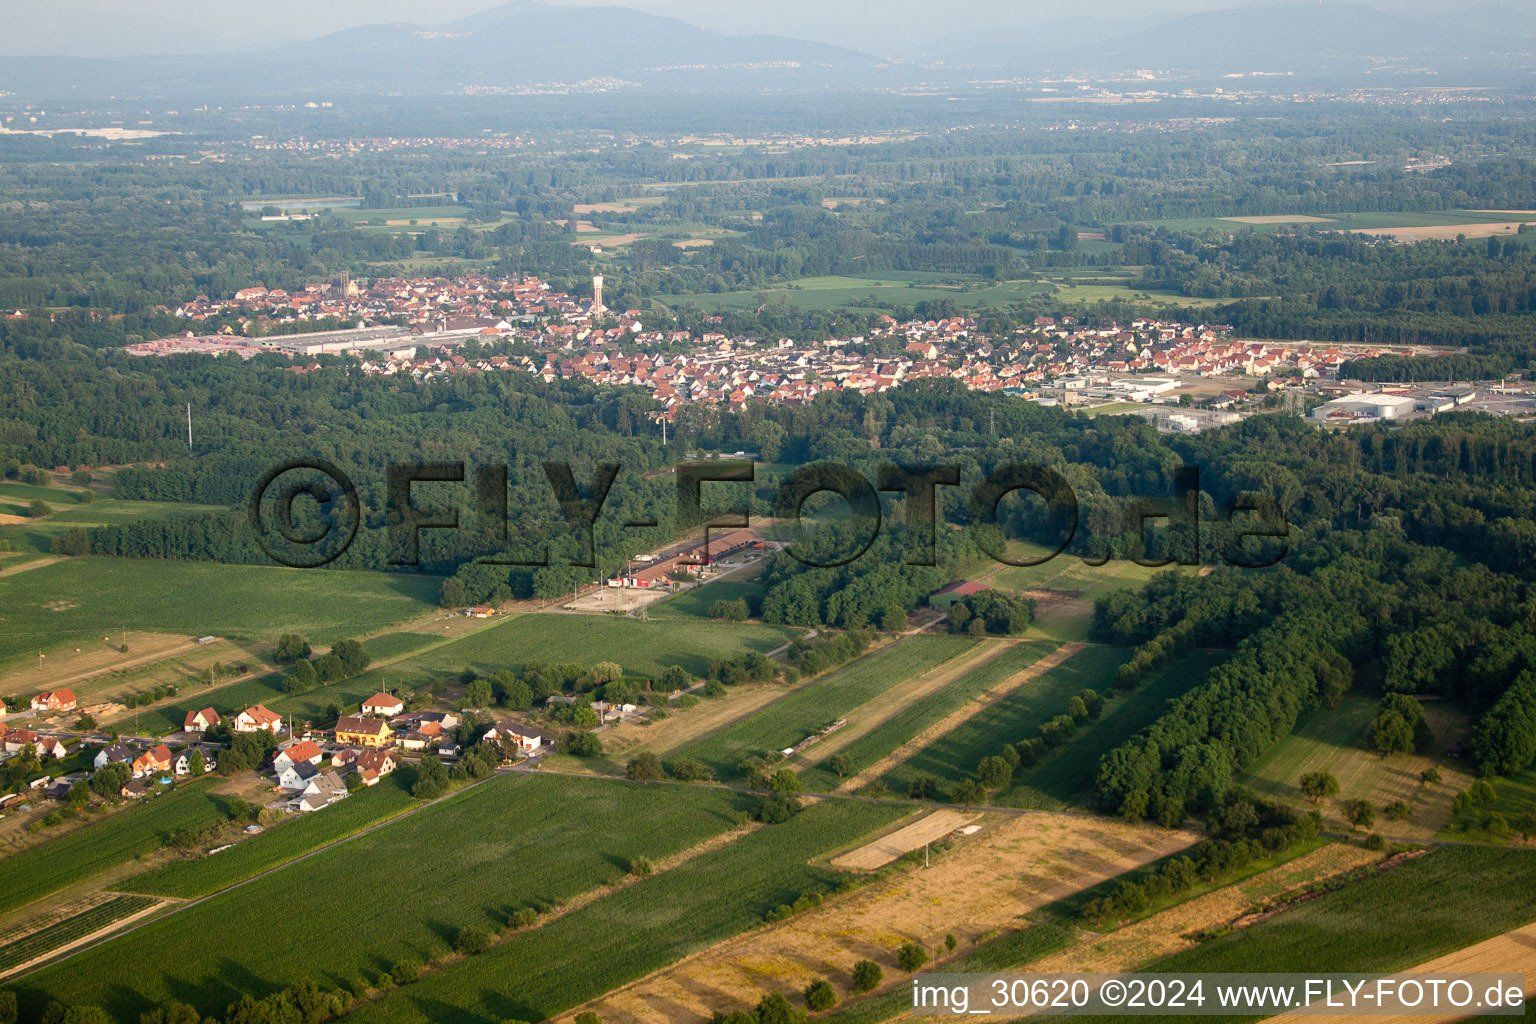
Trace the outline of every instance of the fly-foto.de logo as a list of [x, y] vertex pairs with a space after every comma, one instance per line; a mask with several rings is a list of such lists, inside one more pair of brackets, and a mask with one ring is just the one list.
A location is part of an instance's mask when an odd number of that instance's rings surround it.
[[[957, 495], [966, 511], [964, 525], [972, 529], [978, 548], [999, 563], [1034, 566], [1061, 555], [1083, 533], [1077, 492], [1060, 472], [1042, 465], [1012, 462], [995, 467], [965, 488], [960, 464], [878, 464], [872, 479], [855, 468], [827, 461], [800, 466], [777, 483], [771, 508], [788, 556], [818, 568], [846, 565], [867, 552], [885, 525], [881, 494], [900, 496], [908, 566], [935, 565], [941, 501]], [[496, 550], [477, 559], [490, 564], [537, 567], [552, 564], [549, 541], [526, 535], [510, 507], [508, 466], [445, 461], [388, 464], [385, 473], [382, 516], [387, 565], [419, 565], [423, 531], [456, 531], [470, 523]], [[285, 566], [309, 568], [331, 564], [353, 544], [363, 526], [363, 508], [353, 481], [335, 465], [323, 459], [298, 459], [275, 466], [254, 487], [247, 512], [258, 541], [269, 556]], [[679, 463], [670, 470], [675, 480], [674, 528], [713, 530], [751, 527], [751, 501], [757, 466], [751, 461], [715, 460]], [[1176, 528], [1180, 540], [1157, 557], [1128, 555], [1142, 566], [1201, 563], [1202, 505], [1198, 467], [1180, 466], [1174, 471], [1172, 493], [1119, 499], [1120, 533], [1139, 539], [1157, 526]], [[541, 467], [561, 520], [577, 541], [578, 552], [563, 559], [568, 565], [597, 566], [595, 528], [624, 469], [619, 463], [596, 464], [583, 485], [570, 463], [548, 462]], [[1236, 567], [1259, 568], [1275, 564], [1286, 556], [1289, 526], [1281, 509], [1266, 495], [1244, 493], [1213, 510], [1212, 517], [1225, 526], [1219, 558]], [[818, 494], [836, 495], [846, 504], [851, 540], [834, 554], [809, 550], [806, 504]], [[1034, 502], [1029, 551], [1010, 550], [1004, 541], [1003, 499], [1018, 494]], [[656, 518], [623, 521], [625, 530], [659, 530]], [[1267, 542], [1257, 555], [1246, 546], [1250, 538]], [[711, 484], [711, 504], [704, 501], [704, 484]]]

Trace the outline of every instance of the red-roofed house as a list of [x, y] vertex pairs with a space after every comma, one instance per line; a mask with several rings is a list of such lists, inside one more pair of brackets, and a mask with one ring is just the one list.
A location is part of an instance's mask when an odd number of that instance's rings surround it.
[[59, 711], [66, 711], [74, 709], [77, 703], [76, 697], [71, 689], [66, 688], [56, 691], [50, 691], [41, 693], [31, 699], [30, 706], [32, 710]]
[[184, 721], [184, 731], [202, 732], [217, 726], [221, 720], [221, 716], [210, 707], [198, 711], [188, 712]]
[[362, 703], [361, 710], [364, 715], [374, 715], [388, 717], [400, 714], [404, 711], [404, 703], [402, 699], [385, 693], [380, 692]]
[[259, 704], [242, 711], [235, 717], [233, 727], [235, 732], [251, 733], [265, 730], [277, 734], [283, 731], [282, 717]]

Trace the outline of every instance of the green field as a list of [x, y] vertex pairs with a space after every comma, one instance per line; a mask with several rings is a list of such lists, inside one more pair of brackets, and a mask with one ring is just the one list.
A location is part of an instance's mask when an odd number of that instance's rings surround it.
[[811, 684], [786, 695], [761, 710], [674, 752], [674, 757], [699, 760], [721, 774], [730, 774], [743, 758], [789, 747], [867, 702], [872, 701], [904, 681], [936, 667], [970, 649], [976, 642], [966, 638], [917, 634], [863, 656]]
[[679, 618], [701, 619], [708, 617], [709, 608], [715, 601], [722, 600], [751, 599], [763, 593], [763, 587], [759, 581], [726, 579], [695, 587], [649, 607], [647, 613], [649, 617], [662, 619]]
[[752, 310], [767, 303], [772, 308], [785, 306], [797, 312], [857, 308], [885, 310], [896, 307], [910, 307], [922, 301], [947, 300], [962, 308], [974, 308], [1025, 301], [1030, 297], [1052, 291], [1052, 286], [1032, 281], [985, 282], [964, 279], [961, 275], [906, 275], [884, 272], [866, 278], [855, 276], [826, 276], [802, 278], [784, 285], [732, 292], [661, 295], [657, 300], [669, 306], [693, 306], [705, 311]]
[[[330, 985], [379, 976], [401, 959], [423, 960], [449, 951], [459, 928], [472, 925], [495, 930], [519, 907], [547, 908], [625, 877], [631, 858], [665, 858], [733, 825], [742, 796], [721, 791], [679, 786], [645, 787], [618, 781], [525, 775], [499, 776], [379, 830], [202, 902], [28, 977], [16, 986], [29, 1020], [50, 997], [69, 1003], [99, 1003], [123, 1021], [176, 997], [209, 1014], [220, 1014], [243, 993], [265, 994], [307, 976]], [[517, 939], [501, 947], [522, 961], [529, 940]], [[700, 889], [700, 897], [716, 908], [721, 888]], [[567, 955], [584, 959], [594, 951], [586, 944], [566, 948]]]
[[765, 913], [805, 892], [830, 890], [841, 875], [806, 862], [887, 825], [907, 812], [901, 808], [840, 802], [812, 807], [783, 824], [770, 826], [612, 895], [515, 940], [389, 994], [348, 1016], [359, 1024], [427, 1024], [544, 1019], [762, 922]]
[[[1052, 809], [1071, 803], [1082, 803], [1091, 797], [1099, 762], [1102, 756], [1150, 724], [1164, 712], [1167, 702], [1200, 684], [1209, 669], [1229, 656], [1229, 652], [1201, 652], [1185, 655], [1146, 680], [1128, 695], [1109, 700], [1099, 720], [1086, 723], [1069, 741], [1051, 751], [1033, 767], [1016, 772], [1012, 786], [994, 797], [993, 803], [1005, 806]], [[1128, 649], [1091, 647], [1063, 664], [1050, 674], [1066, 673], [1057, 683], [1075, 693], [1089, 686], [1108, 696], [1115, 668], [1129, 657]], [[1052, 715], [1062, 713], [1060, 704]]]
[[1308, 972], [1327, 964], [1331, 971], [1386, 973], [1399, 971], [1536, 921], [1536, 852], [1494, 848], [1458, 847], [1437, 849], [1386, 872], [1367, 877], [1273, 917], [1157, 962], [1149, 969], [1160, 972]]
[[[1026, 668], [1055, 648], [1055, 644], [1043, 642], [1028, 642], [1008, 646], [997, 656], [984, 661], [939, 691], [906, 707], [857, 740], [843, 748], [841, 752], [851, 760], [853, 774], [862, 771], [987, 690]], [[820, 791], [835, 789], [841, 780], [825, 766], [824, 761], [802, 775], [802, 782], [809, 790]]]
[[[1026, 636], [1040, 636], [1060, 641], [1087, 641], [1095, 601], [1115, 590], [1142, 586], [1160, 572], [1172, 571], [1188, 574], [1198, 571], [1196, 567], [1171, 566], [1156, 568], [1142, 566], [1128, 560], [1116, 559], [1095, 567], [1075, 556], [1063, 554], [1039, 565], [1026, 567], [1002, 566], [990, 561], [976, 566], [973, 571], [990, 586], [1009, 591], [1043, 590], [1054, 592], [1038, 603], [1036, 618]], [[1026, 545], [1011, 545], [1010, 551], [1033, 552], [1033, 557], [1040, 557], [1041, 549]]]
[[80, 913], [72, 915], [16, 941], [0, 946], [0, 970], [10, 970], [97, 931], [153, 905], [158, 901], [151, 898], [125, 895], [115, 897]]
[[415, 803], [408, 792], [413, 772], [397, 772], [320, 813], [305, 814], [290, 818], [219, 853], [178, 860], [118, 884], [122, 891], [183, 898], [204, 896], [241, 881], [405, 811]]
[[289, 631], [300, 632], [319, 645], [376, 630], [435, 608], [440, 582], [436, 577], [389, 573], [291, 569], [192, 562], [88, 557], [67, 560], [0, 578], [0, 608], [6, 609], [0, 625], [0, 661], [61, 647], [76, 639], [125, 628], [195, 636], [211, 634], [230, 639], [270, 639]]
[[87, 825], [0, 860], [0, 913], [7, 912], [163, 847], [171, 834], [188, 829], [197, 830], [220, 822], [245, 809], [243, 801], [211, 792], [214, 778], [181, 785], [170, 792], [143, 799], [140, 803], [107, 815]]
[[1087, 686], [1107, 692], [1106, 682], [1128, 654], [1112, 647], [1093, 646], [1082, 650], [1025, 687], [984, 708], [950, 732], [938, 738], [886, 774], [872, 789], [882, 785], [896, 794], [905, 795], [911, 782], [919, 776], [928, 776], [955, 783], [969, 776], [983, 757], [998, 753], [1003, 745], [1033, 736], [1037, 727], [1064, 711], [1069, 700]]
[[399, 657], [440, 641], [440, 637], [418, 632], [391, 632], [363, 641], [363, 648], [373, 662]]
[[529, 662], [593, 664], [604, 660], [621, 664], [627, 675], [655, 678], [666, 665], [678, 664], [694, 675], [703, 676], [709, 660], [738, 655], [750, 650], [765, 652], [786, 644], [796, 633], [786, 627], [705, 622], [695, 620], [645, 621], [620, 617], [548, 614], [509, 617], [490, 627], [418, 653], [410, 654], [437, 639], [427, 634], [399, 634], [413, 639], [379, 638], [379, 649], [407, 655], [397, 662], [300, 693], [288, 694], [282, 691], [283, 673], [271, 673], [206, 692], [197, 691], [143, 712], [141, 727], [163, 731], [179, 729], [188, 710], [210, 704], [222, 713], [259, 703], [298, 720], [319, 718], [331, 704], [347, 710], [380, 690], [414, 689], [456, 675], [467, 666], [484, 675], [503, 669], [516, 669]]
[[[1426, 719], [1435, 734], [1435, 743], [1425, 755], [1401, 754], [1384, 759], [1369, 744], [1369, 727], [1378, 710], [1377, 698], [1348, 694], [1335, 709], [1319, 709], [1305, 716], [1293, 733], [1237, 777], [1236, 782], [1279, 800], [1310, 809], [1313, 805], [1300, 794], [1298, 786], [1301, 775], [1322, 770], [1333, 774], [1340, 784], [1340, 799], [1369, 799], [1379, 809], [1399, 799], [1414, 808], [1413, 825], [1432, 829], [1449, 821], [1455, 789], [1470, 786], [1469, 764], [1438, 756], [1449, 743], [1465, 740], [1466, 720], [1464, 713], [1448, 702], [1425, 702]], [[1428, 835], [1402, 823], [1380, 820], [1377, 827], [1386, 835]], [[1434, 765], [1447, 780], [1441, 785], [1421, 786], [1418, 773]], [[1332, 825], [1345, 826], [1337, 804], [1326, 804], [1321, 808]]]
[[[88, 504], [76, 504], [78, 493], [51, 489], [44, 501], [71, 503], [43, 518], [0, 528], [0, 538], [8, 539], [16, 550], [47, 554], [55, 537], [71, 528], [91, 528], [108, 525], [120, 525], [144, 519], [162, 519], [195, 515], [210, 511], [221, 510], [219, 506], [100, 498]], [[0, 493], [0, 503], [6, 500]]]
[[[1439, 837], [1449, 839], [1469, 839], [1507, 841], [1508, 837], [1490, 836], [1486, 828], [1488, 816], [1497, 814], [1513, 827], [1525, 814], [1536, 812], [1536, 768], [1530, 768], [1509, 777], [1490, 780], [1495, 788], [1495, 800], [1486, 807], [1472, 807], [1453, 820], [1439, 833]], [[1519, 836], [1519, 829], [1514, 827], [1514, 835]]]
[[419, 661], [427, 670], [456, 671], [467, 664], [483, 672], [519, 667], [527, 662], [592, 664], [604, 660], [619, 663], [628, 675], [655, 678], [668, 665], [679, 665], [696, 677], [706, 674], [708, 660], [735, 656], [750, 651], [767, 652], [792, 641], [800, 630], [752, 623], [701, 622], [692, 620], [644, 621], [618, 616], [539, 614], [520, 616], [430, 652]]

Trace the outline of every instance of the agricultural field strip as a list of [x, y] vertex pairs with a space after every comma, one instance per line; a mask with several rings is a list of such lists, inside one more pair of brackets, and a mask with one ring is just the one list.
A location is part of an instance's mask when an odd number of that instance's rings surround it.
[[[529, 906], [545, 913], [597, 886], [622, 881], [637, 856], [659, 862], [696, 843], [735, 827], [745, 803], [730, 793], [673, 791], [613, 780], [499, 775], [430, 805], [432, 811], [393, 829], [389, 842], [353, 843], [302, 858], [304, 870], [242, 883], [91, 947], [84, 955], [30, 974], [17, 991], [28, 1011], [51, 1000], [96, 999], [120, 1019], [129, 1019], [175, 996], [192, 1001], [203, 1012], [218, 1012], [246, 991], [275, 989], [305, 976], [374, 981], [401, 959], [419, 964], [450, 953], [456, 932], [467, 925], [499, 931], [513, 911]], [[241, 920], [240, 954], [264, 965], [261, 981], [229, 975], [229, 950], [206, 941], [227, 920]], [[287, 935], [294, 901], [330, 908], [308, 919], [309, 943], [294, 945]], [[150, 965], [139, 952], [148, 944], [163, 954]], [[393, 879], [390, 897], [377, 894], [378, 879]], [[430, 861], [438, 866], [432, 873], [401, 869]], [[403, 900], [415, 911], [403, 919], [397, 910]], [[540, 928], [510, 945], [518, 947]]]
[[786, 822], [757, 831], [675, 869], [628, 886], [513, 943], [506, 943], [389, 993], [345, 1018], [352, 1024], [430, 1024], [449, 1019], [545, 1019], [736, 935], [761, 926], [766, 912], [806, 891], [831, 889], [837, 874], [809, 863], [811, 859], [841, 847], [894, 821], [901, 813], [888, 808], [838, 809], [812, 806]]
[[8, 913], [74, 884], [160, 848], [165, 836], [184, 829], [196, 829], [228, 819], [219, 795], [209, 791], [214, 779], [205, 782], [195, 781], [173, 791], [124, 809], [0, 860], [0, 913]]
[[677, 751], [680, 756], [699, 760], [718, 770], [730, 769], [743, 757], [793, 746], [839, 717], [879, 697], [913, 676], [937, 667], [963, 650], [968, 650], [975, 641], [927, 635], [913, 635], [862, 656], [819, 679], [814, 685], [798, 688], [749, 717], [741, 719]]
[[[1102, 686], [1120, 660], [1128, 655], [1121, 649], [1089, 644], [1051, 670], [1035, 677], [1031, 686], [1016, 688], [1003, 697], [985, 705], [938, 739], [930, 741], [885, 772], [871, 787], [883, 786], [893, 792], [905, 792], [913, 779], [923, 776], [956, 782], [969, 776], [983, 757], [998, 753], [1004, 745], [1032, 736], [1038, 727], [1066, 710], [1069, 699], [1090, 684]], [[1052, 751], [1042, 762], [1051, 760], [1063, 750], [1091, 736], [1120, 709], [1111, 705], [1100, 722]], [[1015, 782], [1036, 769], [1021, 768], [1015, 772]]]
[[0, 948], [0, 978], [7, 977], [57, 957], [69, 950], [84, 946], [86, 942], [122, 928], [129, 923], [152, 914], [164, 906], [164, 901], [151, 897], [120, 895]]
[[1000, 657], [1010, 649], [1008, 644], [981, 642], [937, 666], [913, 677], [887, 693], [887, 699], [870, 702], [849, 713], [849, 724], [786, 760], [787, 766], [797, 769], [807, 767], [813, 757], [821, 760], [864, 738], [893, 718], [953, 683], [958, 678]]
[[[342, 837], [334, 841], [310, 850], [249, 877], [202, 896], [176, 904], [157, 920], [182, 912], [300, 863], [312, 857], [395, 823], [429, 807], [451, 800], [468, 792], [490, 780], [484, 779], [430, 802], [420, 804], [374, 825]], [[110, 939], [114, 939], [138, 929], [149, 922], [142, 922], [129, 929], [101, 937], [90, 943], [71, 950], [71, 955], [76, 955]], [[44, 964], [34, 964], [32, 969], [40, 968]]]
[[[941, 817], [946, 831], [971, 818], [982, 817], [983, 831], [958, 839], [927, 868], [904, 869], [838, 896], [786, 921], [728, 939], [572, 1010], [589, 1009], [614, 1024], [705, 1024], [712, 1012], [752, 1005], [766, 991], [781, 991], [792, 999], [813, 978], [830, 976], [835, 986], [845, 987], [853, 962], [866, 956], [883, 964], [889, 978], [899, 974], [894, 964], [896, 949], [904, 940], [935, 947], [947, 932], [957, 934], [964, 949], [999, 929], [1016, 929], [1024, 916], [1130, 869], [1178, 852], [1197, 840], [1196, 834], [1094, 819], [1069, 822], [1046, 814], [1008, 818], [940, 812], [894, 823], [895, 830], [831, 860], [834, 866], [882, 842], [906, 845], [899, 838]], [[571, 1024], [570, 1013], [561, 1016], [558, 1024]]]
[[357, 835], [368, 828], [383, 825], [418, 806], [397, 774], [372, 787], [359, 792], [323, 814], [303, 815], [236, 843], [233, 849], [189, 859], [176, 860], [127, 879], [113, 887], [114, 891], [188, 900], [214, 894], [309, 852], [313, 852]]
[[880, 760], [847, 779], [837, 788], [841, 791], [854, 791], [874, 781], [927, 745], [938, 740], [994, 702], [1004, 698], [1042, 674], [1050, 671], [1083, 648], [1086, 644], [1070, 642], [1062, 645], [1013, 675], [978, 695], [969, 702], [903, 743]]
[[[1532, 969], [1536, 962], [1536, 922], [1415, 966], [1402, 973], [1448, 975], [1478, 973], [1524, 973], [1526, 977], [1526, 994], [1536, 992], [1536, 976]], [[1377, 1017], [1381, 1024], [1439, 1024], [1462, 1019], [1461, 1015], [1432, 1016], [1424, 1015], [1384, 1015]], [[1276, 1024], [1305, 1024], [1309, 1015], [1293, 1013], [1267, 1018]]]

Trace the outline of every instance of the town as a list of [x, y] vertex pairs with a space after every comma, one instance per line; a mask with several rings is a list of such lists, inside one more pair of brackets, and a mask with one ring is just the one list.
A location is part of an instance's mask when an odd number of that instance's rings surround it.
[[[282, 354], [294, 360], [294, 373], [320, 369], [316, 356], [356, 356], [366, 374], [422, 380], [464, 373], [525, 372], [546, 380], [581, 379], [595, 385], [640, 387], [658, 402], [652, 419], [671, 421], [688, 405], [739, 409], [754, 401], [798, 405], [830, 392], [879, 393], [924, 379], [956, 380], [972, 391], [995, 392], [1046, 405], [1125, 412], [1164, 406], [1197, 406], [1205, 415], [1180, 410], [1151, 415], [1166, 430], [1196, 430], [1231, 422], [1241, 413], [1315, 405], [1314, 422], [1336, 425], [1409, 417], [1471, 404], [1499, 414], [1536, 415], [1536, 392], [1496, 381], [1480, 390], [1377, 385], [1338, 379], [1346, 361], [1390, 355], [1412, 358], [1447, 354], [1443, 350], [1239, 339], [1224, 325], [1145, 318], [1090, 325], [1071, 315], [1040, 317], [1003, 335], [988, 334], [969, 316], [899, 322], [887, 315], [865, 335], [805, 340], [732, 336], [715, 331], [647, 330], [640, 309], [616, 313], [603, 305], [603, 277], [595, 277], [588, 298], [557, 291], [538, 277], [504, 278], [466, 275], [454, 278], [382, 279], [366, 284], [346, 278], [293, 293], [252, 285], [219, 302], [203, 296], [172, 311], [193, 323], [234, 320], [224, 331], [132, 343], [125, 350], [136, 356]], [[319, 320], [357, 323], [357, 327], [298, 333], [279, 333]]]

